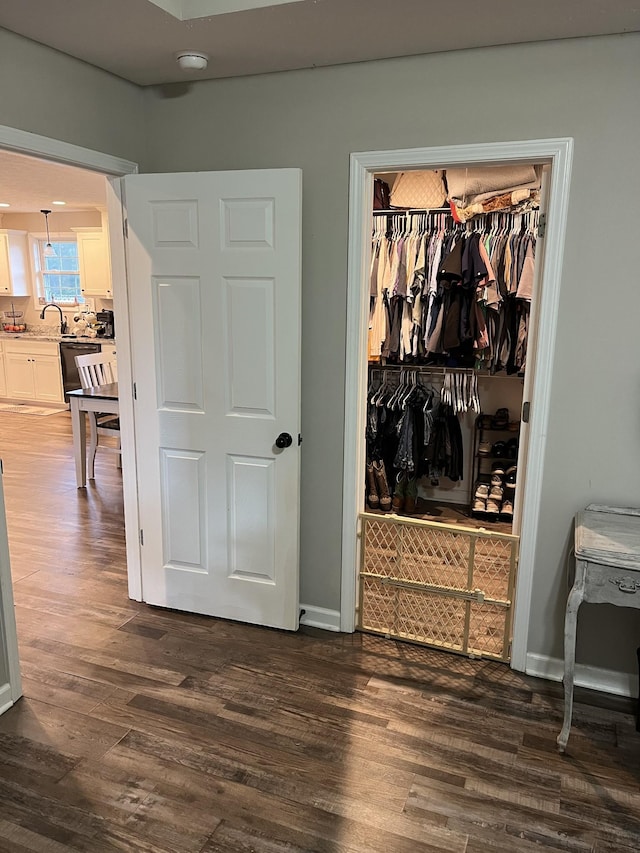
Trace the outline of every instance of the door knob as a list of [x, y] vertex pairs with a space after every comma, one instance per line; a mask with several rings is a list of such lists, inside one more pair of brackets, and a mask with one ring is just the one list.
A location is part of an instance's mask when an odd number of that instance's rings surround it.
[[289, 433], [283, 432], [276, 439], [275, 444], [277, 448], [283, 449], [291, 446], [293, 440], [291, 435]]

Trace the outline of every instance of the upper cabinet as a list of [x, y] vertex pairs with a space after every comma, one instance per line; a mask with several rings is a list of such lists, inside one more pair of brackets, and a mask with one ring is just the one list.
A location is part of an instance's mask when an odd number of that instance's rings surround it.
[[112, 298], [112, 287], [108, 235], [105, 229], [89, 228], [74, 228], [77, 240], [81, 288], [82, 294], [86, 297], [93, 297]]
[[0, 231], [0, 295], [21, 296], [28, 296], [30, 292], [30, 274], [28, 240], [27, 232], [4, 229]]

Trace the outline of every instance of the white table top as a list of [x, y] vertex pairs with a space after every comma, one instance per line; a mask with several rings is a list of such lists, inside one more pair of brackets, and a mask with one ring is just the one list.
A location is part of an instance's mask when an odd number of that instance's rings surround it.
[[575, 552], [576, 558], [603, 565], [640, 571], [640, 509], [591, 505], [576, 515], [575, 540]]

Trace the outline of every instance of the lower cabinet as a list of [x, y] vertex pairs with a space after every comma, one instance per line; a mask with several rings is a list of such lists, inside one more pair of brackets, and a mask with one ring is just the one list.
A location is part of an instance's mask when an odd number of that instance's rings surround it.
[[16, 341], [4, 343], [6, 387], [4, 396], [16, 399], [59, 403], [64, 402], [58, 344], [48, 342], [24, 343]]

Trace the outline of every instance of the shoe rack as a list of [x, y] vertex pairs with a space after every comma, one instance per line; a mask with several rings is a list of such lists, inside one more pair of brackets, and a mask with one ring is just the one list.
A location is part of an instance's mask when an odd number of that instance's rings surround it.
[[469, 515], [489, 521], [512, 522], [517, 475], [517, 462], [520, 427], [520, 421], [510, 421], [507, 409], [498, 409], [494, 415], [480, 414], [475, 421], [473, 448], [473, 485]]

